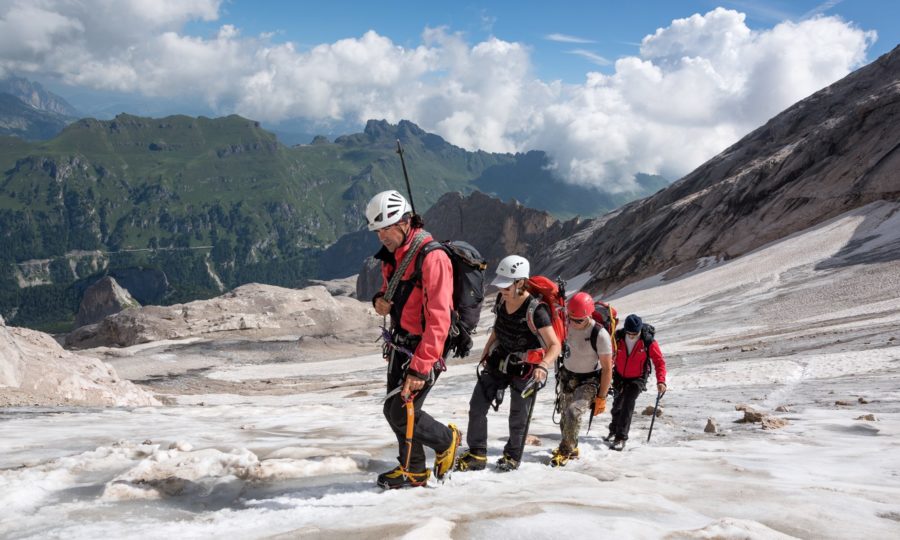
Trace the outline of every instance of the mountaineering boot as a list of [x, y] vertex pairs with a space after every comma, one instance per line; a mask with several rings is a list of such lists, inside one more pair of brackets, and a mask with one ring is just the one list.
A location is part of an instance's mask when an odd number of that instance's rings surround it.
[[610, 432], [607, 436], [603, 438], [603, 441], [607, 443], [612, 443], [615, 438], [615, 432]]
[[520, 462], [514, 459], [508, 455], [504, 453], [502, 457], [498, 460], [496, 464], [497, 468], [500, 472], [507, 472], [515, 470], [519, 467]]
[[456, 461], [457, 454], [461, 438], [461, 434], [457, 427], [453, 424], [448, 425], [452, 433], [452, 439], [450, 445], [446, 450], [435, 455], [435, 461], [433, 469], [436, 480], [443, 480], [444, 476], [452, 469]]
[[392, 470], [379, 475], [377, 481], [377, 485], [384, 489], [393, 489], [409, 487], [423, 487], [427, 485], [427, 481], [430, 476], [430, 471], [416, 472], [405, 472], [402, 466], [398, 466]]
[[567, 451], [561, 448], [557, 448], [552, 451], [552, 456], [549, 464], [553, 467], [561, 467], [566, 465], [570, 459], [577, 459], [579, 455], [579, 449], [577, 448], [570, 451]]
[[626, 440], [624, 439], [618, 438], [611, 444], [610, 448], [616, 451], [620, 451], [624, 450], [626, 444]]
[[463, 472], [468, 471], [477, 471], [485, 469], [487, 461], [487, 458], [485, 454], [470, 450], [464, 453], [456, 462], [456, 470]]

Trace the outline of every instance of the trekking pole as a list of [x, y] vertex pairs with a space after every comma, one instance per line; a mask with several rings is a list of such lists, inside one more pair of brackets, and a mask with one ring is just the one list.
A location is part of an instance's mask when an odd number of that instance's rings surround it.
[[654, 408], [653, 415], [651, 421], [651, 425], [648, 434], [647, 442], [649, 443], [653, 428], [659, 405], [660, 400], [665, 392], [658, 393], [658, 394]]
[[397, 139], [397, 148], [396, 152], [400, 155], [401, 163], [404, 176], [408, 193], [410, 206], [411, 206], [413, 215], [417, 215], [415, 208], [411, 191], [410, 181], [408, 176], [407, 169], [403, 155], [403, 151], [399, 139]]

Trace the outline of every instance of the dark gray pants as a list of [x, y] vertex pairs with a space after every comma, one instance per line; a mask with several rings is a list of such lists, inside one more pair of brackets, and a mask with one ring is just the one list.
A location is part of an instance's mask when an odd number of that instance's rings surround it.
[[499, 372], [486, 368], [481, 374], [472, 393], [469, 404], [469, 419], [467, 431], [467, 442], [470, 452], [486, 454], [488, 433], [487, 415], [494, 397], [499, 389], [509, 389], [510, 410], [508, 422], [509, 426], [509, 437], [503, 452], [517, 461], [521, 461], [526, 433], [529, 409], [533, 402], [531, 398], [526, 399], [520, 394], [529, 380], [516, 377], [511, 377]]
[[612, 419], [609, 425], [609, 432], [615, 435], [615, 439], [627, 440], [637, 397], [643, 390], [642, 386], [643, 381], [640, 379], [635, 380], [624, 380], [620, 388], [616, 388], [613, 406], [611, 412]]
[[[427, 383], [417, 394], [413, 401], [415, 413], [412, 449], [409, 460], [409, 472], [423, 472], [427, 469], [424, 445], [438, 452], [446, 450], [452, 442], [452, 431], [422, 410], [423, 403], [437, 379], [440, 372], [435, 371], [432, 381]], [[397, 438], [399, 447], [398, 459], [401, 465], [405, 464], [407, 456], [406, 431], [407, 420], [406, 409], [403, 399], [399, 393], [385, 401], [383, 408], [384, 415]], [[394, 350], [387, 381], [388, 391], [402, 385], [408, 360], [404, 354]]]

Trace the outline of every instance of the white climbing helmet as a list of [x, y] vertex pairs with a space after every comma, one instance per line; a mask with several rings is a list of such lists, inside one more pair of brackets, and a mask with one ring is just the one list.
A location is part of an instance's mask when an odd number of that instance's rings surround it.
[[405, 198], [397, 190], [389, 190], [378, 193], [369, 201], [365, 212], [368, 224], [369, 231], [376, 231], [394, 224], [400, 221], [406, 213], [411, 212], [411, 208]]
[[529, 277], [530, 267], [528, 260], [523, 257], [516, 255], [510, 255], [501, 260], [498, 265], [495, 277], [491, 284], [499, 288], [504, 288], [508, 287], [517, 280], [525, 279]]

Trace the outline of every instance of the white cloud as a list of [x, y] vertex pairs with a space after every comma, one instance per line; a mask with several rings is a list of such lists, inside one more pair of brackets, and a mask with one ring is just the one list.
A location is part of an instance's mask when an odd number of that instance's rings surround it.
[[836, 17], [816, 17], [798, 22], [784, 22], [766, 30], [750, 30], [739, 12], [721, 9], [677, 20], [642, 39], [639, 55], [617, 59], [613, 74], [588, 73], [582, 85], [543, 81], [534, 76], [529, 46], [492, 37], [475, 45], [445, 28], [425, 29], [420, 46], [403, 47], [375, 31], [300, 51], [293, 43], [275, 44], [266, 36], [242, 36], [239, 28], [225, 24], [213, 38], [186, 36], [182, 28], [190, 19], [216, 20], [220, 0], [142, 2], [44, 0], [40, 2], [0, 1], [0, 70], [56, 76], [73, 84], [165, 97], [205, 99], [215, 110], [270, 121], [302, 117], [314, 120], [408, 119], [460, 146], [491, 151], [548, 150], [560, 174], [574, 182], [606, 185], [609, 189], [627, 189], [635, 172], [658, 173], [673, 179], [685, 174], [781, 110], [863, 64], [867, 47], [876, 37]]
[[596, 43], [596, 41], [588, 39], [570, 35], [559, 33], [552, 33], [545, 36], [544, 35], [544, 39], [551, 41], [566, 43], [585, 44]]

